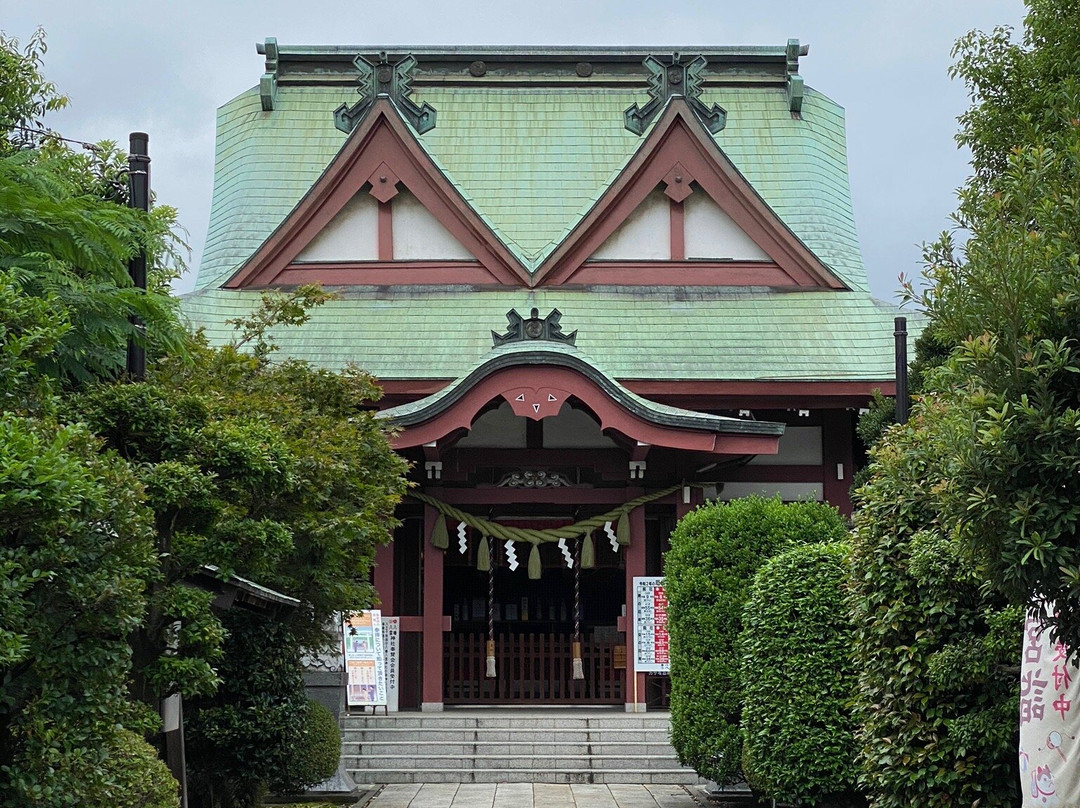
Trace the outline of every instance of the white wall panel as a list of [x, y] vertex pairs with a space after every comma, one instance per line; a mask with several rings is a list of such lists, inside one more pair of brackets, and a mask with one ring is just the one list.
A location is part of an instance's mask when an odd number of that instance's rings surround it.
[[350, 200], [297, 257], [297, 261], [347, 261], [374, 260], [378, 258], [377, 224], [378, 202], [366, 192], [360, 192]]
[[671, 253], [670, 236], [670, 199], [657, 187], [608, 238], [590, 258], [606, 260], [670, 260]]
[[768, 255], [703, 191], [699, 189], [684, 201], [684, 226], [685, 254], [687, 258], [749, 260], [770, 260]]
[[472, 255], [409, 191], [401, 191], [391, 202], [393, 213], [393, 243], [395, 260], [446, 260], [473, 259]]

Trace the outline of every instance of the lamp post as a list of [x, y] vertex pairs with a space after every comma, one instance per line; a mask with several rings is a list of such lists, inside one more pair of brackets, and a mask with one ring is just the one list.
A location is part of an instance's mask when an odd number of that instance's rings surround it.
[[[129, 207], [149, 212], [150, 160], [148, 154], [148, 134], [134, 131], [129, 137], [129, 157], [128, 164], [129, 186]], [[128, 377], [133, 381], [143, 381], [145, 377], [145, 349], [132, 337], [128, 339], [126, 368]], [[133, 286], [145, 291], [147, 287], [146, 256], [145, 249], [141, 249], [129, 262], [128, 268]], [[143, 324], [138, 316], [132, 315], [130, 321], [136, 332], [141, 332]]]
[[909, 412], [908, 377], [907, 344], [908, 335], [906, 317], [896, 317], [894, 322], [895, 326], [894, 335], [895, 370], [896, 390], [895, 407], [897, 421], [902, 424], [907, 423]]

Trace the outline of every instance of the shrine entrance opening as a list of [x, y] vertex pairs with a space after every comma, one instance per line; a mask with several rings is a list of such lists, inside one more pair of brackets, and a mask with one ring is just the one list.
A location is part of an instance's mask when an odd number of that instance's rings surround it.
[[[444, 703], [448, 705], [475, 704], [624, 704], [625, 647], [617, 626], [625, 600], [625, 572], [618, 553], [600, 541], [595, 542], [595, 567], [578, 570], [580, 543], [570, 539], [565, 554], [555, 542], [539, 546], [542, 568], [540, 579], [530, 579], [526, 572], [528, 550], [522, 547], [517, 570], [511, 570], [507, 550], [500, 542], [491, 542], [492, 577], [477, 569], [476, 558], [481, 537], [470, 530], [465, 554], [453, 540], [445, 556], [444, 613], [453, 617], [444, 642]], [[584, 679], [573, 679], [573, 643], [575, 639], [575, 600], [579, 605], [579, 625]], [[485, 664], [490, 619], [495, 641], [496, 677], [487, 678]], [[550, 527], [560, 523], [514, 522], [518, 526]], [[567, 566], [568, 553], [575, 567]], [[578, 576], [575, 599], [575, 569]]]

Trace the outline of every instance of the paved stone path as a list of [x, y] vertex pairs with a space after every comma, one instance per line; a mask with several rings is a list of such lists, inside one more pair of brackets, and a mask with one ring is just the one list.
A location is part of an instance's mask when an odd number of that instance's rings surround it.
[[678, 785], [577, 785], [528, 783], [498, 784], [443, 784], [400, 784], [384, 786], [367, 808], [698, 808], [702, 803], [696, 801], [686, 789]]

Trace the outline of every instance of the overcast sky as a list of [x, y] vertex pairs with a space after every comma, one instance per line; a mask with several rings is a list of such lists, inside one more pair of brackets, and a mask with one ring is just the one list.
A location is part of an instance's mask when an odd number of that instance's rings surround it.
[[780, 45], [794, 37], [811, 46], [799, 67], [807, 83], [846, 107], [850, 172], [856, 222], [874, 295], [893, 300], [899, 275], [919, 272], [920, 244], [947, 228], [956, 190], [968, 173], [967, 156], [954, 146], [955, 118], [968, 104], [963, 86], [947, 77], [952, 44], [963, 32], [1007, 24], [1019, 29], [1024, 12], [1021, 0], [741, 0], [672, 0], [662, 3], [568, 0], [441, 0], [354, 0], [348, 3], [272, 0], [146, 0], [143, 4], [121, 0], [0, 0], [0, 28], [24, 42], [39, 24], [48, 32], [45, 74], [72, 98], [71, 108], [51, 118], [51, 125], [67, 137], [95, 141], [109, 138], [126, 144], [129, 131], [149, 132], [153, 187], [159, 200], [178, 206], [193, 252], [190, 271], [179, 290], [190, 289], [206, 232], [211, 197], [216, 107], [257, 83], [264, 66], [254, 44], [274, 35], [281, 44], [554, 45], [594, 44], [611, 45]]

